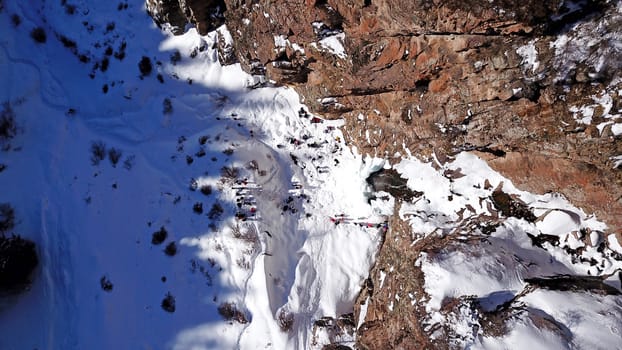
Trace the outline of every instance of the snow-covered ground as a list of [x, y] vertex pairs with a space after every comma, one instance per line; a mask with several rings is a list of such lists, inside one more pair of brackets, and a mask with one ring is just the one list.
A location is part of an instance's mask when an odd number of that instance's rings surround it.
[[[360, 225], [336, 225], [329, 219], [342, 212], [365, 221], [376, 220], [388, 209], [367, 204], [365, 176], [382, 165], [379, 160], [365, 159], [345, 146], [336, 121], [311, 122], [312, 117], [300, 112], [299, 96], [287, 88], [246, 89], [253, 80], [237, 66], [220, 67], [214, 47], [216, 32], [202, 38], [192, 29], [182, 36], [172, 37], [156, 29], [140, 3], [73, 2], [74, 8], [44, 1], [32, 3], [5, 2], [1, 15], [0, 64], [0, 101], [9, 103], [21, 130], [0, 157], [7, 167], [0, 175], [4, 184], [0, 200], [14, 205], [19, 221], [16, 232], [37, 242], [42, 261], [31, 290], [0, 313], [0, 349], [85, 349], [136, 348], [152, 349], [307, 348], [327, 341], [322, 334], [312, 334], [312, 322], [324, 316], [336, 317], [352, 311], [353, 302], [369, 269], [381, 230]], [[39, 25], [46, 32], [46, 42], [37, 44], [29, 32]], [[152, 62], [152, 73], [142, 75], [137, 65], [144, 55]], [[175, 300], [175, 312], [166, 312], [160, 305], [169, 293]], [[163, 228], [168, 233], [163, 243], [152, 244], [152, 235]], [[93, 159], [93, 145], [104, 151], [104, 159]], [[105, 281], [112, 283], [112, 290], [104, 290]]]
[[[318, 349], [329, 342], [352, 344], [355, 335], [323, 332], [314, 321], [353, 312], [353, 303], [370, 268], [394, 201], [368, 200], [367, 175], [389, 165], [385, 160], [363, 157], [343, 142], [339, 121], [328, 121], [308, 114], [294, 91], [287, 88], [248, 89], [257, 79], [244, 73], [238, 65], [219, 66], [215, 46], [217, 31], [201, 38], [194, 29], [175, 38], [157, 29], [145, 12], [142, 3], [4, 1], [0, 17], [0, 102], [14, 111], [20, 132], [0, 154], [2, 188], [0, 201], [13, 205], [19, 222], [14, 232], [37, 242], [41, 261], [31, 290], [0, 311], [0, 349], [260, 349]], [[606, 274], [620, 267], [620, 262], [595, 247], [606, 240], [611, 250], [622, 251], [615, 237], [598, 235], [605, 225], [554, 195], [535, 196], [518, 190], [474, 156], [464, 154], [449, 164], [424, 163], [409, 156], [394, 166], [424, 198], [400, 207], [400, 214], [421, 236], [450, 234], [467, 217], [492, 216], [489, 196], [502, 181], [504, 190], [526, 201], [540, 219], [534, 223], [510, 219], [489, 236], [494, 245], [479, 261], [458, 251], [418, 260], [426, 276], [430, 322], [445, 322], [444, 316], [436, 313], [444, 298], [473, 295], [492, 307], [523, 290], [523, 279], [547, 273]], [[603, 321], [602, 312], [614, 314], [595, 339], [619, 340], [620, 300], [602, 297], [590, 317], [577, 320], [573, 315], [595, 299], [576, 294], [567, 304], [553, 292], [539, 291], [527, 295], [521, 302], [573, 325], [571, 332], [582, 339], [569, 344], [581, 348], [595, 348], [584, 336], [592, 325]], [[515, 339], [535, 334], [530, 323], [521, 323], [503, 339], [482, 336], [465, 344], [487, 348], [511, 348]], [[536, 251], [523, 233], [556, 235], [563, 244]], [[521, 264], [500, 252], [512, 251], [522, 259], [528, 256], [538, 267], [523, 275], [499, 271]], [[585, 259], [599, 259], [599, 266], [571, 261], [564, 248], [581, 248]], [[34, 41], [30, 33], [38, 26], [47, 34], [44, 44]], [[453, 320], [472, 333], [474, 323], [459, 315]], [[596, 234], [580, 242], [574, 232], [584, 229]], [[544, 337], [544, 346], [570, 345]], [[147, 75], [146, 60], [151, 62], [152, 71]], [[466, 175], [449, 179], [451, 173]]]
[[[462, 153], [443, 165], [437, 162], [424, 163], [416, 159], [404, 159], [393, 167], [408, 180], [408, 186], [422, 195], [410, 203], [401, 204], [400, 214], [418, 235], [413, 237], [414, 242], [447, 238], [448, 242], [431, 253], [423, 252], [417, 262], [425, 275], [424, 289], [427, 295], [422, 298], [429, 318], [423, 322], [431, 329], [439, 325], [449, 328], [450, 343], [460, 348], [487, 349], [573, 349], [603, 349], [618, 348], [622, 341], [619, 330], [622, 326], [622, 301], [620, 297], [622, 261], [615, 235], [607, 233], [606, 225], [572, 205], [559, 194], [536, 195], [516, 189], [511, 182], [492, 170], [485, 162], [471, 154]], [[604, 295], [604, 290], [584, 288], [579, 282], [572, 282], [576, 290], [564, 292], [535, 288], [530, 279], [560, 276], [601, 276], [596, 285], [603, 288], [613, 287], [618, 295]], [[489, 317], [474, 311], [473, 304], [479, 309], [498, 315], [507, 312], [512, 315], [500, 324], [507, 329], [501, 336], [488, 333], [492, 327], [481, 322]], [[533, 213], [533, 217], [510, 217], [501, 210], [503, 198], [521, 203]], [[455, 300], [461, 306], [448, 312], [446, 306]]]

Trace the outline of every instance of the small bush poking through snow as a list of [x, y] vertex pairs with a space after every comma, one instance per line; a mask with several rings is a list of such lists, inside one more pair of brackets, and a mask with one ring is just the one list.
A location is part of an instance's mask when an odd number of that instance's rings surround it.
[[21, 19], [19, 15], [15, 14], [14, 13], [11, 17], [11, 20], [14, 27], [18, 27], [21, 23]]
[[38, 259], [34, 243], [14, 235], [8, 239], [3, 234], [0, 238], [0, 291], [17, 292], [27, 289], [30, 284], [30, 276], [35, 267], [38, 265]]
[[91, 162], [93, 166], [99, 165], [100, 162], [105, 159], [106, 155], [106, 145], [101, 141], [95, 141], [91, 143]]
[[237, 309], [236, 305], [228, 302], [226, 303], [222, 303], [218, 308], [218, 312], [225, 320], [232, 321], [236, 321], [242, 324], [249, 322], [244, 314], [244, 313]]
[[257, 171], [259, 168], [258, 162], [256, 160], [252, 160], [247, 164], [246, 168], [249, 170], [253, 171]]
[[290, 312], [281, 310], [278, 314], [278, 318], [277, 321], [280, 328], [283, 332], [287, 332], [290, 331], [293, 325], [294, 321], [294, 315]]
[[14, 112], [9, 103], [5, 102], [2, 107], [2, 109], [0, 112], [0, 140], [7, 140], [13, 138], [17, 133], [17, 125]]
[[254, 225], [251, 225], [243, 227], [238, 224], [234, 225], [236, 226], [231, 226], [232, 234], [236, 239], [240, 239], [249, 243], [254, 244], [259, 244], [259, 236], [256, 229]]
[[100, 285], [103, 291], [110, 292], [113, 290], [113, 285], [111, 281], [105, 276], [102, 276], [100, 280]]
[[239, 175], [239, 170], [237, 167], [231, 166], [224, 166], [221, 170], [221, 175], [224, 182], [232, 182], [236, 180]]
[[182, 57], [181, 58], [181, 54], [177, 49], [172, 55], [171, 53], [170, 60], [171, 64], [175, 65], [179, 62], [181, 61]]
[[35, 27], [30, 33], [31, 38], [37, 43], [45, 43], [47, 39], [47, 37], [45, 31], [42, 27]]
[[109, 66], [109, 59], [106, 57], [104, 57], [101, 62], [100, 67], [100, 71], [102, 72], [106, 72]]
[[220, 217], [224, 211], [224, 210], [220, 204], [219, 203], [215, 203], [210, 210], [207, 215], [210, 220], [212, 220], [216, 219]]
[[162, 309], [170, 313], [176, 312], [175, 311], [176, 307], [175, 306], [175, 299], [169, 292], [162, 301], [161, 305]]
[[0, 206], [0, 234], [6, 233], [14, 228], [15, 222], [15, 215], [13, 207], [7, 203], [2, 203]]
[[109, 159], [113, 167], [117, 167], [116, 166], [122, 156], [122, 151], [113, 147], [109, 149], [108, 154]]
[[133, 155], [131, 155], [127, 157], [126, 158], [124, 161], [123, 166], [126, 170], [131, 170], [132, 166], [133, 166], [135, 161], [135, 156]]
[[211, 195], [212, 191], [212, 187], [209, 185], [204, 185], [200, 187], [200, 192], [205, 195], [207, 196]]
[[193, 212], [195, 212], [197, 214], [202, 214], [203, 212], [203, 204], [200, 202], [196, 202], [193, 206]]
[[67, 4], [65, 6], [65, 10], [66, 14], [70, 15], [74, 15], [76, 12], [76, 7], [75, 5]]
[[164, 250], [165, 254], [168, 256], [175, 256], [177, 252], [177, 246], [175, 242], [174, 241], [167, 244], [167, 245]]
[[161, 244], [165, 241], [168, 236], [168, 233], [166, 229], [165, 229], [163, 225], [160, 229], [152, 234], [152, 244], [157, 245]]
[[196, 191], [198, 187], [198, 183], [196, 179], [192, 178], [191, 178], [189, 186], [189, 190], [192, 191]]
[[152, 65], [150, 58], [145, 56], [142, 56], [141, 60], [140, 60], [138, 65], [141, 76], [147, 76], [151, 74], [153, 68]]
[[169, 98], [165, 98], [163, 101], [163, 114], [171, 114], [173, 110], [173, 108], [171, 100]]

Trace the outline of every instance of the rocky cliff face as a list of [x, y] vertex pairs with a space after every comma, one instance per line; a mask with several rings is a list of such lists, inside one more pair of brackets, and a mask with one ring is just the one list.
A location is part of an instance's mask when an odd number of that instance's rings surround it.
[[224, 23], [223, 13], [226, 7], [222, 0], [147, 0], [145, 3], [147, 11], [155, 21], [158, 26], [167, 25], [174, 34], [183, 34], [187, 25], [194, 25], [201, 34], [206, 34]]
[[[622, 8], [615, 1], [508, 1], [502, 0], [436, 1], [352, 0], [242, 1], [225, 0], [225, 20], [232, 35], [238, 60], [246, 70], [275, 83], [293, 85], [315, 112], [347, 121], [344, 129], [349, 141], [363, 152], [390, 158], [409, 152], [425, 159], [435, 157], [442, 163], [463, 150], [475, 152], [522, 189], [537, 193], [560, 192], [573, 203], [607, 223], [611, 232], [622, 232], [622, 147], [621, 136], [622, 80], [620, 75], [622, 47]], [[362, 347], [379, 348], [381, 344], [392, 344], [396, 348], [421, 348], [428, 346], [426, 333], [417, 322], [417, 313], [388, 313], [380, 306], [388, 296], [368, 290], [360, 298], [371, 296], [371, 305], [358, 337]], [[430, 247], [406, 251], [388, 238], [379, 255], [379, 266], [392, 257], [397, 273], [385, 284], [399, 286], [416, 281], [421, 273], [414, 265], [418, 253]], [[171, 12], [163, 8], [169, 1], [149, 1], [149, 8], [158, 8], [157, 21], [178, 23], [193, 22], [203, 31], [215, 24], [187, 14], [213, 7], [212, 1], [188, 2], [179, 6], [174, 0]], [[400, 235], [399, 231], [392, 230], [388, 235]], [[395, 218], [392, 227], [401, 227]]]
[[[149, 1], [147, 6], [159, 22], [169, 22], [180, 31], [186, 23], [194, 23], [203, 32], [221, 22], [209, 14], [224, 9], [227, 24], [233, 37], [238, 59], [249, 72], [264, 75], [276, 84], [292, 84], [316, 113], [345, 118], [350, 141], [363, 151], [387, 157], [408, 150], [424, 157], [434, 154], [441, 159], [461, 151], [481, 152], [492, 166], [514, 180], [523, 189], [540, 193], [550, 191], [561, 192], [577, 205], [605, 220], [615, 232], [622, 227], [622, 176], [613, 158], [622, 153], [622, 145], [611, 130], [619, 105], [620, 38], [615, 35], [622, 22], [614, 3], [605, 1], [566, 2], [452, 1], [446, 2], [424, 1], [291, 1], [277, 4], [267, 1], [188, 1]], [[359, 137], [362, 129], [370, 131], [370, 138]]]
[[[419, 155], [445, 157], [464, 150], [483, 152], [492, 165], [527, 190], [538, 192], [554, 191], [562, 193], [575, 203], [608, 222], [614, 230], [622, 229], [622, 218], [616, 214], [622, 212], [622, 178], [611, 158], [622, 152], [621, 145], [606, 127], [600, 131], [595, 126], [611, 120], [619, 101], [617, 77], [619, 51], [610, 42], [621, 40], [603, 36], [598, 40], [582, 40], [588, 47], [580, 47], [582, 27], [589, 27], [589, 35], [609, 33], [620, 26], [620, 17], [612, 6], [603, 2], [586, 4], [584, 8], [574, 4], [527, 2], [523, 3], [478, 1], [459, 2], [343, 1], [300, 1], [274, 6], [268, 2], [228, 3], [227, 17], [241, 63], [250, 71], [264, 66], [268, 79], [295, 86], [316, 112], [346, 118], [350, 141], [366, 152], [387, 156], [404, 152], [404, 147]], [[587, 125], [577, 111], [587, 107], [597, 109]], [[609, 105], [597, 108], [596, 98], [611, 101]], [[371, 138], [358, 138], [362, 130], [370, 130]], [[569, 24], [584, 20], [578, 29], [570, 30]]]

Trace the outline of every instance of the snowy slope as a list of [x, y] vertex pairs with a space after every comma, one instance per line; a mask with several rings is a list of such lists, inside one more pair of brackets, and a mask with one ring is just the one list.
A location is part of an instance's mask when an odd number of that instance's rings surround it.
[[[293, 90], [286, 88], [247, 89], [260, 79], [246, 74], [236, 65], [221, 67], [216, 58], [217, 31], [201, 38], [194, 29], [175, 38], [156, 29], [140, 1], [115, 3], [78, 1], [70, 3], [5, 1], [0, 16], [0, 103], [9, 102], [21, 130], [0, 155], [2, 188], [0, 201], [13, 204], [19, 221], [16, 232], [37, 242], [42, 261], [31, 290], [0, 311], [0, 349], [233, 349], [318, 349], [331, 342], [352, 345], [355, 337], [351, 329], [336, 333], [316, 325], [334, 318], [347, 319], [382, 237], [386, 217], [393, 214], [394, 200], [368, 202], [367, 175], [391, 164], [386, 160], [363, 157], [344, 143], [339, 122], [312, 118]], [[430, 316], [428, 324], [454, 324], [459, 346], [490, 349], [515, 347], [517, 339], [532, 339], [534, 348], [597, 348], [592, 339], [601, 339], [608, 349], [619, 344], [620, 298], [574, 294], [568, 302], [554, 292], [539, 290], [521, 296], [520, 302], [568, 324], [574, 340], [537, 334], [533, 313], [518, 319], [511, 332], [500, 338], [477, 332], [477, 319], [471, 314], [449, 315], [439, 312], [444, 299], [471, 296], [492, 309], [523, 291], [526, 278], [558, 273], [604, 275], [622, 267], [611, 251], [622, 252], [616, 237], [601, 235], [606, 226], [553, 194], [538, 196], [520, 191], [474, 156], [463, 154], [448, 164], [425, 163], [408, 156], [394, 165], [412, 189], [423, 193], [424, 198], [400, 205], [399, 215], [409, 222], [418, 239], [437, 239], [460, 231], [455, 229], [472, 217], [495, 217], [489, 197], [501, 182], [505, 191], [523, 199], [540, 219], [532, 224], [511, 217], [489, 235], [490, 247], [421, 256], [419, 263], [426, 276], [424, 301]], [[525, 234], [557, 236], [564, 244], [535, 249]], [[36, 43], [29, 33], [39, 25], [47, 33], [45, 43]], [[152, 64], [152, 72], [142, 75], [137, 64], [146, 56]], [[583, 247], [579, 264], [566, 251]], [[94, 158], [93, 144], [106, 149], [102, 159]], [[174, 310], [161, 307], [168, 294], [174, 299]], [[168, 236], [153, 243], [154, 234], [165, 230]], [[605, 324], [596, 337], [589, 332], [597, 324]], [[583, 229], [593, 233], [579, 240], [575, 234]], [[449, 180], [448, 170], [466, 175]], [[591, 309], [588, 316], [578, 319], [572, 315]], [[607, 251], [596, 248], [607, 241]], [[613, 277], [607, 283], [620, 287]], [[533, 264], [523, 270], [523, 260]]]
[[[622, 324], [621, 280], [618, 274], [622, 269], [622, 256], [618, 254], [615, 235], [606, 233], [606, 225], [567, 202], [560, 194], [535, 195], [516, 189], [508, 179], [502, 177], [474, 155], [463, 153], [442, 165], [435, 160], [425, 163], [415, 159], [404, 159], [394, 166], [408, 181], [408, 186], [421, 194], [419, 198], [401, 205], [400, 216], [409, 222], [414, 233], [413, 244], [422, 242], [429, 247], [422, 252], [417, 263], [425, 275], [424, 289], [426, 295], [418, 297], [413, 303], [422, 302], [428, 317], [423, 322], [433, 339], [445, 338], [454, 348], [491, 349], [605, 349], [618, 348], [622, 341], [619, 330]], [[562, 292], [538, 286], [538, 279], [561, 275], [593, 277], [594, 284], [573, 280], [570, 284], [572, 290]], [[510, 198], [534, 213], [532, 217], [517, 210], [513, 216], [502, 210], [502, 198]], [[415, 292], [403, 291], [412, 296]]]
[[[335, 121], [312, 124], [309, 117], [299, 115], [298, 95], [286, 88], [245, 89], [254, 80], [237, 66], [220, 67], [214, 47], [216, 32], [201, 38], [194, 30], [175, 38], [156, 29], [140, 3], [73, 2], [74, 10], [57, 2], [22, 3], [5, 2], [1, 18], [0, 61], [1, 77], [0, 98], [14, 109], [21, 131], [11, 143], [12, 149], [0, 155], [7, 168], [1, 175], [4, 185], [0, 200], [14, 205], [20, 222], [15, 232], [37, 241], [42, 262], [31, 290], [0, 314], [0, 349], [212, 348], [305, 348], [312, 345], [311, 323], [318, 318], [352, 312], [352, 304], [369, 269], [380, 231], [356, 225], [334, 225], [329, 217], [342, 212], [367, 219], [374, 211], [363, 196], [366, 175], [378, 164], [345, 148]], [[122, 155], [115, 166], [108, 156], [94, 165], [92, 145], [98, 142]], [[151, 60], [153, 72], [142, 77], [137, 64], [144, 55]], [[40, 25], [47, 35], [45, 43], [36, 43], [28, 34]], [[160, 305], [168, 293], [175, 299], [175, 312], [166, 312]], [[163, 227], [168, 235], [162, 244], [152, 244], [152, 235]], [[282, 330], [277, 316], [294, 321], [289, 332]], [[174, 241], [177, 253], [169, 257], [163, 249]], [[237, 173], [237, 178], [223, 176], [223, 166]], [[112, 282], [112, 291], [103, 290], [101, 280]], [[11, 21], [12, 14], [21, 18], [18, 27]]]

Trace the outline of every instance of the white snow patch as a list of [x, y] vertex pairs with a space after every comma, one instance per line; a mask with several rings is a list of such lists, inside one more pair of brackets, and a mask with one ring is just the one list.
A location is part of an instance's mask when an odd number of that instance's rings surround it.
[[516, 51], [524, 60], [520, 63], [528, 68], [531, 68], [532, 72], [535, 72], [539, 66], [539, 62], [537, 58], [537, 50], [534, 44], [535, 44], [536, 40], [532, 40], [527, 44], [518, 48]]
[[622, 247], [614, 234], [610, 234], [607, 239], [608, 239], [609, 247], [616, 252], [622, 254]]
[[341, 33], [329, 36], [324, 38], [319, 41], [320, 46], [326, 49], [331, 53], [339, 57], [340, 58], [345, 59], [347, 56], [345, 49], [343, 45], [343, 41], [345, 40], [345, 33]]

